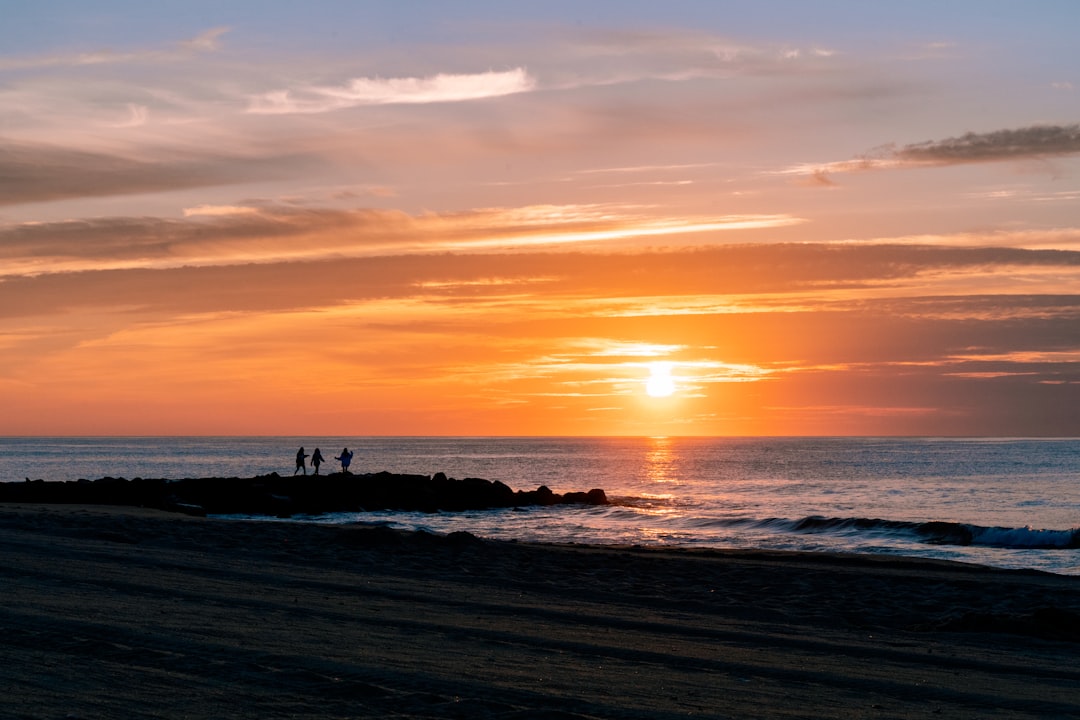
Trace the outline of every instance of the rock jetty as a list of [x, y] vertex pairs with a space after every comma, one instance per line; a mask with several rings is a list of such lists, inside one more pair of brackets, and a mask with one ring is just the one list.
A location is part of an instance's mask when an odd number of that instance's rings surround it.
[[52, 482], [41, 480], [0, 483], [0, 502], [142, 506], [196, 515], [221, 514], [240, 514], [285, 517], [301, 514], [387, 510], [433, 512], [573, 504], [604, 505], [609, 502], [603, 489], [558, 494], [543, 486], [531, 491], [515, 491], [502, 482], [477, 478], [453, 479], [440, 472], [433, 476], [384, 472], [368, 474], [336, 474], [283, 477], [276, 473], [248, 478], [129, 479], [108, 477], [95, 480]]

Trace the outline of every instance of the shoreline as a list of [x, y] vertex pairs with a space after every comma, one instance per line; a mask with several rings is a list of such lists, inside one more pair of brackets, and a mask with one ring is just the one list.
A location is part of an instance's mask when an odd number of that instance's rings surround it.
[[0, 614], [5, 632], [0, 669], [10, 693], [0, 703], [16, 717], [442, 717], [686, 717], [1054, 717], [1080, 714], [1080, 671], [1074, 668], [1080, 635], [1080, 581], [1075, 577], [923, 559], [791, 552], [537, 544], [479, 539], [465, 532], [441, 536], [368, 527], [270, 523], [193, 517], [131, 507], [13, 504], [0, 504], [0, 566], [8, 593]]

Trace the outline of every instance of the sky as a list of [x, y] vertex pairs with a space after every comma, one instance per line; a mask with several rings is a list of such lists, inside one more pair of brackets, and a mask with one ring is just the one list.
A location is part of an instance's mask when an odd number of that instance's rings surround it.
[[722, 0], [500, 2], [197, 0], [0, 1], [0, 435], [741, 435], [1080, 436], [1080, 43], [1080, 4], [1067, 0], [996, 1]]

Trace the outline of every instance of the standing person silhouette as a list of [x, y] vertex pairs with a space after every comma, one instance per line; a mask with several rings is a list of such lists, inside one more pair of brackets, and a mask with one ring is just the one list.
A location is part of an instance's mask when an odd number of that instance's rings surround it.
[[306, 476], [306, 467], [305, 460], [307, 456], [303, 447], [301, 445], [296, 455], [296, 468], [294, 471], [294, 475], [298, 472], [302, 470]]
[[347, 447], [343, 449], [343, 450], [340, 456], [336, 456], [335, 459], [341, 461], [342, 471], [344, 473], [348, 473], [353, 453], [349, 451]]
[[316, 448], [311, 456], [311, 463], [314, 469], [314, 474], [318, 475], [320, 465], [324, 460], [319, 448]]

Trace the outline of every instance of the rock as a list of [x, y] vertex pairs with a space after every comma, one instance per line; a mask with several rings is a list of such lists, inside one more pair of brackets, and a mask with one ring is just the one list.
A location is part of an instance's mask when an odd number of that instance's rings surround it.
[[16, 502], [123, 505], [149, 507], [195, 515], [220, 514], [239, 514], [287, 517], [291, 515], [392, 510], [432, 512], [473, 510], [577, 503], [595, 505], [609, 504], [603, 489], [557, 494], [544, 485], [533, 491], [515, 491], [502, 482], [477, 478], [453, 479], [440, 472], [434, 476], [383, 472], [365, 475], [336, 474], [313, 476], [280, 476], [276, 473], [250, 478], [127, 479], [107, 477], [99, 479], [62, 482], [32, 481], [0, 484], [0, 502]]

